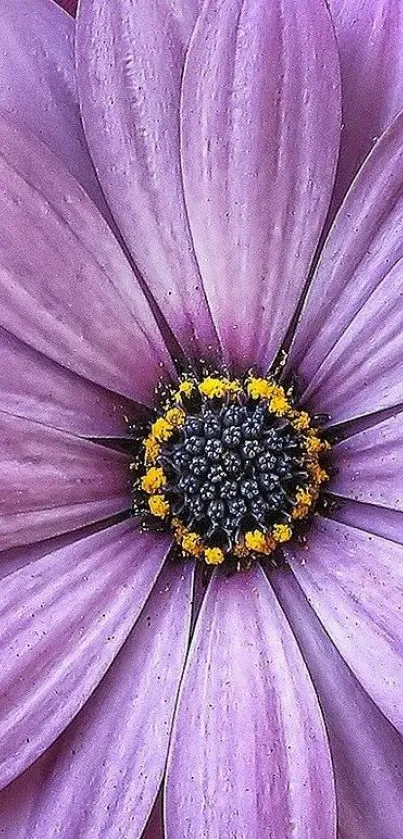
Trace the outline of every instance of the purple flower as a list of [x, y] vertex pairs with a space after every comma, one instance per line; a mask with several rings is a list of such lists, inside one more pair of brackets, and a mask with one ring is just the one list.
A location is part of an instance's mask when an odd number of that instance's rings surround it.
[[[161, 795], [167, 839], [292, 839], [398, 839], [401, 834], [403, 743], [402, 687], [403, 431], [402, 321], [403, 113], [402, 7], [396, 0], [330, 1], [333, 23], [324, 0], [82, 0], [77, 23], [47, 0], [2, 0], [0, 15], [0, 335], [1, 355], [0, 574], [0, 835], [17, 839], [142, 837], [158, 834]], [[144, 444], [157, 447], [149, 465]], [[72, 45], [76, 26], [76, 71]], [[298, 396], [288, 386], [296, 376]]]

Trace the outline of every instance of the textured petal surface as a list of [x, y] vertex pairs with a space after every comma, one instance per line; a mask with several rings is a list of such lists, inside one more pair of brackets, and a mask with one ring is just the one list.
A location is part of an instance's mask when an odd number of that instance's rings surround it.
[[139, 269], [178, 339], [192, 356], [211, 356], [209, 345], [215, 345], [216, 339], [192, 245], [184, 203], [179, 150], [179, 117], [180, 85], [186, 47], [190, 38], [196, 15], [196, 2], [154, 0], [85, 0], [79, 10], [77, 36], [78, 79], [85, 132], [102, 186], [120, 229]]
[[171, 365], [148, 305], [122, 252], [102, 217], [77, 183], [58, 160], [33, 135], [27, 136], [0, 119], [0, 209], [2, 220], [0, 235], [0, 324], [21, 339], [63, 365], [105, 387], [141, 401], [151, 400], [157, 380]]
[[200, 613], [182, 685], [174, 727], [166, 794], [168, 839], [185, 836], [255, 839], [316, 839], [334, 836], [334, 807], [331, 763], [324, 728], [315, 694], [292, 633], [263, 572], [257, 567], [246, 574], [214, 575]]
[[339, 163], [332, 206], [337, 208], [360, 165], [376, 140], [392, 121], [403, 106], [403, 53], [401, 48], [403, 33], [403, 0], [361, 0], [355, 3], [348, 0], [328, 0], [336, 33], [339, 51], [342, 77], [343, 126]]
[[295, 634], [315, 685], [328, 731], [335, 777], [339, 831], [338, 836], [343, 839], [401, 839], [401, 817], [403, 805], [403, 740], [374, 704], [354, 677], [329, 639], [291, 574], [283, 571], [270, 576], [277, 595]]
[[291, 350], [289, 363], [308, 387], [302, 398], [315, 405], [315, 410], [331, 412], [333, 421], [337, 422], [395, 404], [403, 399], [398, 333], [402, 323], [398, 316], [401, 311], [403, 242], [401, 234], [401, 221], [403, 209], [403, 112], [381, 139], [361, 170], [338, 215], [326, 243], [307, 297]]
[[86, 143], [80, 117], [74, 65], [74, 23], [50, 0], [2, 0], [0, 10], [0, 108], [14, 115], [18, 123], [34, 132], [63, 161], [103, 212], [107, 213], [105, 201], [100, 189]]
[[134, 407], [128, 400], [111, 393], [76, 375], [47, 358], [16, 338], [8, 332], [0, 328], [0, 407], [1, 411], [36, 421], [75, 434], [90, 437], [128, 436], [127, 427], [124, 416], [133, 416]]
[[403, 413], [394, 416], [347, 439], [335, 446], [332, 452], [332, 460], [336, 473], [330, 485], [332, 492], [352, 499], [402, 511], [403, 507]]
[[[189, 635], [193, 569], [189, 561], [182, 565], [167, 562], [134, 629], [101, 684], [61, 740], [56, 760], [39, 797], [29, 825], [29, 836], [40, 838], [59, 834], [86, 839], [100, 837], [140, 837], [152, 808], [163, 774], [173, 713]], [[63, 825], [68, 825], [68, 832], [64, 832]]]
[[287, 549], [286, 553], [295, 574], [311, 605], [337, 648], [357, 678], [379, 708], [401, 733], [403, 732], [403, 709], [401, 699], [403, 691], [403, 546], [334, 521], [319, 519], [310, 529], [307, 545], [303, 548], [296, 546]]
[[91, 694], [112, 662], [131, 629], [150, 591], [164, 560], [168, 546], [167, 539], [137, 532], [133, 522], [126, 522], [42, 558], [1, 581], [0, 654], [2, 663], [0, 684], [0, 784], [4, 786], [39, 756], [69, 723]]
[[27, 420], [0, 413], [0, 550], [16, 545], [37, 541], [74, 529], [130, 508], [130, 487], [128, 457], [121, 453]]
[[268, 0], [207, 0], [199, 17], [185, 67], [182, 96], [182, 152], [185, 194], [195, 248], [226, 361], [244, 371], [249, 365], [270, 363], [276, 355], [302, 289], [329, 205], [338, 148], [340, 127], [338, 59], [329, 14], [322, 0], [296, 1]]

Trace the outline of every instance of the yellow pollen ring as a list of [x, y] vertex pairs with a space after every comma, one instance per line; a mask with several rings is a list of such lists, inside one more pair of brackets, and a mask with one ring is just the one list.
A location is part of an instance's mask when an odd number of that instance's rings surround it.
[[292, 536], [292, 529], [289, 525], [281, 524], [275, 524], [272, 531], [274, 539], [278, 542], [282, 543], [290, 540]]
[[242, 389], [241, 383], [237, 380], [231, 380], [225, 377], [207, 377], [202, 380], [198, 386], [199, 393], [209, 398], [222, 398], [227, 394], [234, 395]]

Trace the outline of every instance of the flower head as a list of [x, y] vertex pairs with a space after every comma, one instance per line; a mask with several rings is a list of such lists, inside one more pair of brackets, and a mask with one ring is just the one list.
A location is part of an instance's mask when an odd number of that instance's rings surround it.
[[3, 0], [0, 172], [1, 513], [0, 718], [0, 828], [9, 837], [147, 837], [146, 824], [162, 789], [164, 832], [168, 839], [186, 837], [313, 839], [401, 836], [402, 705], [402, 407], [401, 343], [403, 139], [402, 33], [395, 2], [384, 3], [380, 27], [375, 2], [342, 4], [332, 0], [212, 0], [172, 4], [162, 0], [82, 0], [76, 22], [50, 2], [33, 0], [21, 16], [15, 0]]

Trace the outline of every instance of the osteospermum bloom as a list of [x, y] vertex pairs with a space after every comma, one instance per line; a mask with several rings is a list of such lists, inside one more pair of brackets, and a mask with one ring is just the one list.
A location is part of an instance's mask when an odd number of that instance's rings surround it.
[[[163, 0], [82, 0], [76, 31], [76, 71], [72, 60], [73, 21], [46, 0], [31, 0], [23, 16], [15, 0], [2, 0], [0, 168], [1, 513], [0, 830], [8, 837], [141, 837], [161, 787], [166, 836], [309, 839], [397, 839], [401, 834], [402, 776], [402, 397], [401, 346], [403, 139], [400, 3], [331, 3], [339, 46], [323, 0], [219, 0], [170, 4]], [[395, 117], [359, 170], [332, 224], [328, 224], [373, 139]], [[346, 126], [335, 184], [341, 132], [341, 91]]]

